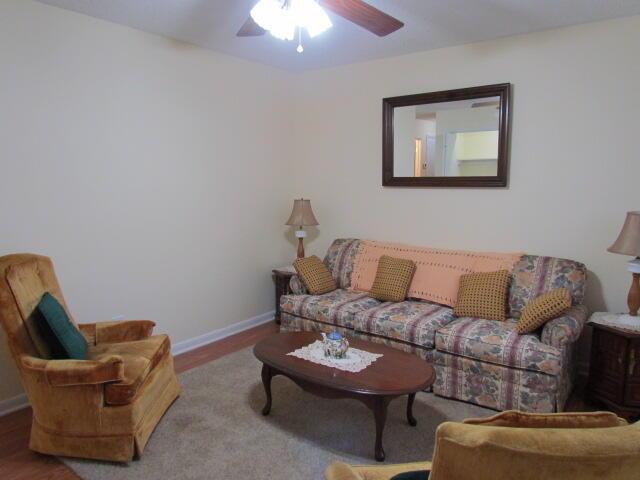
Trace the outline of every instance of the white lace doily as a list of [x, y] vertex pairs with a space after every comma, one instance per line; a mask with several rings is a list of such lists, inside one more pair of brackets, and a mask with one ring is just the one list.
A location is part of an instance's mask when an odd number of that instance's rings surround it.
[[311, 344], [300, 348], [287, 354], [299, 358], [315, 363], [345, 371], [356, 373], [366, 368], [378, 359], [384, 354], [377, 354], [350, 347], [347, 352], [345, 358], [337, 359], [329, 357], [325, 357], [323, 345], [322, 341], [318, 340]]
[[628, 332], [635, 333], [640, 333], [640, 318], [625, 314], [618, 314], [606, 312], [594, 312], [590, 318], [589, 323], [595, 323], [607, 326], [615, 327]]

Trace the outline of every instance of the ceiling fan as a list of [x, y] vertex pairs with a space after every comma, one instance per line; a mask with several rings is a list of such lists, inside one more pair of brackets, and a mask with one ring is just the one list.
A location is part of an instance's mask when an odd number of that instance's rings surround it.
[[[403, 27], [404, 23], [368, 4], [361, 0], [260, 0], [253, 8], [250, 15], [237, 33], [237, 37], [251, 37], [264, 35], [268, 31], [273, 35], [282, 39], [292, 40], [297, 28], [299, 41], [302, 28], [306, 28], [312, 38], [333, 25], [323, 8], [328, 10], [356, 24], [378, 36], [383, 37]], [[302, 46], [300, 41], [297, 52], [302, 52]]]

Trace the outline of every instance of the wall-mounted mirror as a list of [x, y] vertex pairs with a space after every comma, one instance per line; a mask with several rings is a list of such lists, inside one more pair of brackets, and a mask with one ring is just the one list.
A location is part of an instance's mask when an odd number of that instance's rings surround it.
[[387, 98], [383, 99], [383, 186], [482, 187], [486, 186], [501, 187], [507, 185], [510, 105], [510, 83]]

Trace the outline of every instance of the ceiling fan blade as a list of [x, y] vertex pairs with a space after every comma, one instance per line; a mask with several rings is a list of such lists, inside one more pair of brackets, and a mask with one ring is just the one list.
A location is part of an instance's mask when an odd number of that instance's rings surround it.
[[360, 26], [381, 37], [385, 36], [403, 27], [404, 23], [368, 4], [361, 0], [319, 0], [319, 4], [336, 14]]
[[237, 33], [237, 37], [247, 37], [260, 36], [265, 34], [266, 30], [261, 27], [253, 20], [250, 15]]

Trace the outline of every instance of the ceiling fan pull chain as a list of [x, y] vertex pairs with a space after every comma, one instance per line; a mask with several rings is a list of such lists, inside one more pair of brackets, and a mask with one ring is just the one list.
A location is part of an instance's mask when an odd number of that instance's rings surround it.
[[297, 49], [296, 49], [298, 53], [303, 53], [304, 49], [301, 42], [301, 36], [302, 28], [300, 27], [298, 27], [298, 35], [299, 43]]

